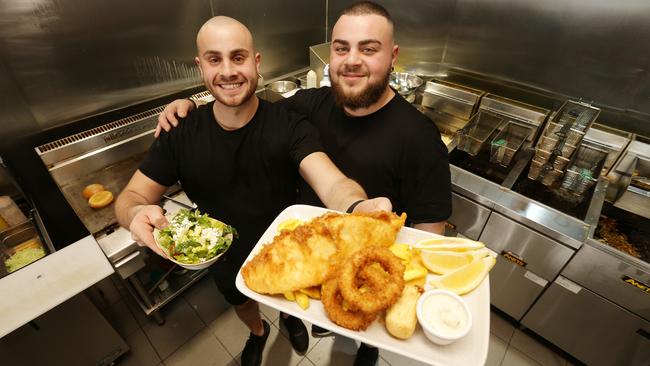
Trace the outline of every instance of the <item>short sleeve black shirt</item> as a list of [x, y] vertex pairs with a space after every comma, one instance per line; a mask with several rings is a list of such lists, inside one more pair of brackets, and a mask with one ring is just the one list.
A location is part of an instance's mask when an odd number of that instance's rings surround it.
[[[390, 199], [396, 212], [406, 212], [411, 223], [437, 222], [446, 220], [451, 215], [451, 185], [447, 150], [434, 123], [398, 95], [377, 112], [364, 117], [350, 117], [336, 103], [329, 87], [301, 91], [283, 102], [284, 106], [305, 116], [319, 130], [325, 151], [344, 174], [358, 182], [365, 190], [369, 197], [385, 196]], [[303, 183], [300, 187], [299, 201], [310, 204], [323, 205], [308, 185]]]
[[179, 181], [188, 197], [197, 204], [200, 210], [236, 228], [240, 236], [228, 252], [230, 257], [243, 260], [272, 221], [284, 208], [295, 203], [299, 163], [308, 155], [322, 149], [317, 131], [304, 118], [260, 99], [259, 107], [251, 121], [241, 129], [226, 132], [216, 121], [213, 111], [213, 102], [192, 111], [178, 126], [168, 133], [164, 132], [154, 142], [140, 168], [143, 174], [162, 185], [169, 186]]

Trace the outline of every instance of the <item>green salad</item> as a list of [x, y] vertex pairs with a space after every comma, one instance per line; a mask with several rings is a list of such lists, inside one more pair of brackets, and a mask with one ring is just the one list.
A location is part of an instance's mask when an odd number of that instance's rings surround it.
[[8, 273], [13, 272], [47, 255], [42, 247], [35, 248], [31, 247], [20, 250], [5, 260], [5, 265], [7, 269]]
[[210, 217], [206, 214], [201, 214], [199, 210], [192, 211], [185, 209], [180, 209], [177, 213], [171, 220], [169, 226], [164, 229], [159, 231], [156, 239], [163, 250], [171, 257], [177, 261], [186, 264], [197, 264], [205, 262], [226, 251], [237, 236], [237, 232], [234, 228], [215, 219]]

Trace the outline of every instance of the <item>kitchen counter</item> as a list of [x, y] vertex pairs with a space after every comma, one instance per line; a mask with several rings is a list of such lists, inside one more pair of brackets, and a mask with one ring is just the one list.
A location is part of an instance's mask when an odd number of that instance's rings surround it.
[[78, 241], [61, 249], [26, 267], [10, 275], [0, 279], [0, 338], [50, 310], [113, 273], [113, 269], [94, 238], [90, 235]]

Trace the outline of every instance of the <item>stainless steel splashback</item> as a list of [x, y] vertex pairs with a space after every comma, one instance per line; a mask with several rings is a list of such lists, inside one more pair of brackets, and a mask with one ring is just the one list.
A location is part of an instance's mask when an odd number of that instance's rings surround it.
[[[204, 22], [215, 14], [233, 16], [249, 26], [254, 34], [258, 50], [262, 52], [262, 74], [268, 79], [308, 65], [307, 46], [324, 41], [325, 0], [307, 2], [287, 0], [269, 2], [261, 0], [246, 0], [234, 2], [223, 0], [192, 0], [182, 1], [164, 0], [126, 1], [43, 0], [38, 1], [0, 0], [0, 63], [4, 64], [37, 123], [42, 130], [179, 91], [200, 84], [201, 80], [194, 64], [196, 31]], [[4, 120], [6, 111], [0, 113]]]
[[80, 0], [70, 0], [29, 2], [14, 0], [0, 1], [0, 11], [3, 15], [0, 25], [0, 44], [3, 61], [7, 64], [40, 127], [44, 129], [76, 119], [125, 106], [183, 89], [198, 84], [200, 80], [193, 64], [195, 45], [194, 38], [199, 26], [210, 17], [210, 5], [204, 0], [179, 2], [170, 0], [133, 2], [124, 0], [92, 2]]
[[309, 46], [325, 42], [325, 36], [326, 0], [318, 0], [303, 1], [295, 0], [276, 0], [272, 1], [258, 0], [241, 0], [237, 1], [219, 0], [211, 0], [211, 5], [214, 15], [226, 15], [236, 18], [248, 26], [253, 34], [256, 46], [262, 57], [262, 75], [268, 80], [300, 69], [309, 66]]
[[[469, 71], [492, 78], [498, 78], [557, 93], [564, 99], [569, 98], [595, 102], [597, 106], [642, 112], [640, 131], [650, 132], [650, 59], [647, 48], [650, 43], [650, 2], [646, 0], [634, 0], [614, 2], [605, 0], [440, 0], [436, 1], [418, 0], [406, 2], [395, 0], [385, 0], [380, 2], [392, 13], [396, 27], [396, 38], [400, 46], [400, 65], [419, 73], [442, 76], [452, 69]], [[354, 1], [337, 0], [328, 2], [328, 23], [330, 32], [340, 11]], [[611, 121], [612, 127], [617, 127], [616, 121]]]
[[454, 17], [454, 25], [450, 30], [443, 63], [448, 67], [457, 67], [521, 82], [586, 100], [622, 109], [630, 109], [650, 113], [650, 60], [647, 56], [647, 46], [650, 42], [650, 2], [643, 0], [633, 0], [622, 2], [614, 2], [603, 0], [549, 0], [545, 1], [499, 0], [457, 0]]

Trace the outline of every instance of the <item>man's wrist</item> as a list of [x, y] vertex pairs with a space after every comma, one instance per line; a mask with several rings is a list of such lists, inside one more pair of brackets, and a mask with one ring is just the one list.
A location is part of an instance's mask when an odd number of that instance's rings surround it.
[[362, 200], [358, 200], [351, 204], [346, 211], [346, 213], [352, 213], [357, 206], [362, 202], [366, 200], [367, 199], [360, 199]]
[[188, 100], [191, 102], [192, 102], [193, 106], [192, 110], [198, 109], [198, 105], [194, 99], [190, 98], [185, 98]]
[[136, 205], [128, 209], [129, 226], [133, 221], [133, 220], [135, 217], [146, 205], [140, 204], [141, 205]]

